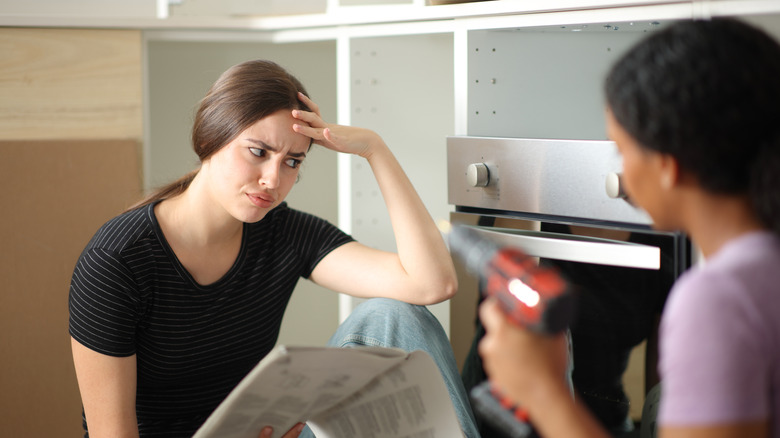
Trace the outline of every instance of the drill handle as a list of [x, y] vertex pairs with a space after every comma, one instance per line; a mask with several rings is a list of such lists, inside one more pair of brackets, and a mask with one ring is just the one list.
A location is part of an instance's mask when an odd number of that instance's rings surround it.
[[489, 423], [503, 432], [506, 437], [513, 438], [527, 438], [538, 437], [531, 425], [529, 424], [526, 412], [521, 408], [512, 404], [508, 399], [503, 398], [490, 384], [487, 380], [472, 389], [470, 393], [471, 399], [475, 410], [481, 417], [486, 419]]

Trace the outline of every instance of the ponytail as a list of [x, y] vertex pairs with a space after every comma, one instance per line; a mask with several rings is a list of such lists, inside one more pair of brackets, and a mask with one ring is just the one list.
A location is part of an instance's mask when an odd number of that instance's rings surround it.
[[182, 193], [187, 189], [200, 169], [196, 169], [191, 171], [187, 174], [175, 181], [157, 189], [152, 193], [130, 207], [125, 211], [128, 211], [143, 207], [178, 195]]

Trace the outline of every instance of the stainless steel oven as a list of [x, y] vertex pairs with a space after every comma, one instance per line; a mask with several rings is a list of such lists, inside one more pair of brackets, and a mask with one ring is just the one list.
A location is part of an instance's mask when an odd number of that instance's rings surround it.
[[[672, 283], [691, 264], [690, 243], [683, 234], [652, 230], [649, 217], [626, 199], [620, 186], [621, 160], [612, 141], [549, 140], [481, 137], [449, 137], [447, 141], [449, 203], [455, 207], [450, 221], [470, 226], [497, 242], [519, 247], [545, 264], [555, 265], [578, 290], [578, 316], [571, 328], [574, 354], [574, 382], [577, 393], [606, 426], [616, 432], [630, 427], [630, 402], [641, 406], [643, 393], [657, 380], [654, 337], [659, 316]], [[451, 340], [467, 386], [476, 385], [484, 376], [475, 346], [482, 332], [475, 313], [479, 300], [478, 281], [470, 276], [458, 265], [460, 290], [451, 303]], [[639, 372], [644, 374], [638, 396], [628, 397], [624, 381], [630, 355], [638, 345], [647, 345], [645, 358]]]

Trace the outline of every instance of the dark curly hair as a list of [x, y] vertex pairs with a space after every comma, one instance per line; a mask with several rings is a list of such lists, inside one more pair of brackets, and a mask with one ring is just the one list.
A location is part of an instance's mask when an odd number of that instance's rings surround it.
[[616, 121], [644, 147], [674, 156], [682, 168], [696, 176], [704, 189], [714, 193], [733, 194], [749, 194], [756, 212], [767, 227], [780, 233], [780, 45], [768, 34], [739, 20], [728, 18], [677, 22], [644, 39], [619, 59], [609, 72], [605, 84], [606, 101]]

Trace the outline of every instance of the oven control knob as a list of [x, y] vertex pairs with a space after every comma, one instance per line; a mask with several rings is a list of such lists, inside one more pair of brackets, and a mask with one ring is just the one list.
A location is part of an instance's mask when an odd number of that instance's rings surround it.
[[473, 163], [468, 166], [466, 174], [467, 183], [473, 187], [486, 187], [490, 182], [490, 176], [488, 168], [485, 163]]
[[622, 178], [622, 174], [613, 172], [607, 175], [605, 183], [606, 192], [609, 197], [614, 199], [625, 198], [627, 197], [623, 185]]

